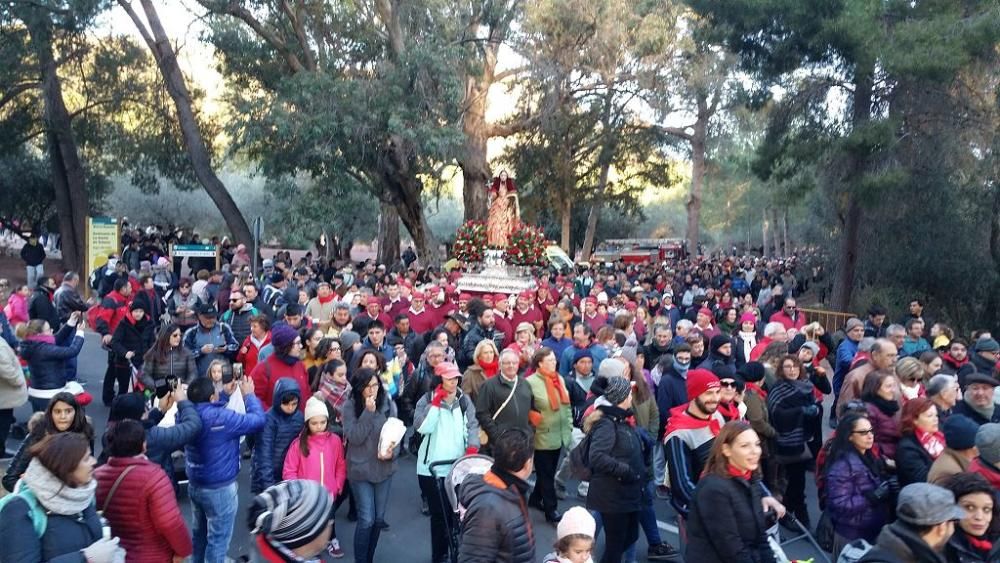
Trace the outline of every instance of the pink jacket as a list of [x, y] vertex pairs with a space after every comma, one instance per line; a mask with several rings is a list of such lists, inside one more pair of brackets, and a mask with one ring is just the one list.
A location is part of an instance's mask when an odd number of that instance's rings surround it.
[[18, 324], [29, 322], [28, 303], [26, 298], [16, 292], [10, 295], [6, 306], [4, 312], [9, 322], [12, 327]]
[[346, 464], [344, 447], [340, 437], [330, 432], [310, 435], [308, 439], [309, 451], [309, 456], [303, 456], [300, 447], [300, 438], [296, 438], [291, 444], [285, 457], [282, 475], [282, 480], [297, 479], [306, 479], [321, 482], [335, 498], [340, 493], [344, 486], [346, 479]]

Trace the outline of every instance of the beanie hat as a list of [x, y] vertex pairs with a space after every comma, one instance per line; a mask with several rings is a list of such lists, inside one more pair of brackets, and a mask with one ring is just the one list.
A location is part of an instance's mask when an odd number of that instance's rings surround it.
[[947, 447], [956, 450], [966, 450], [976, 446], [976, 438], [979, 427], [972, 419], [960, 414], [954, 414], [946, 419], [942, 427], [942, 431], [944, 435]]
[[687, 399], [691, 401], [710, 389], [718, 389], [721, 387], [719, 378], [709, 370], [699, 368], [688, 371], [686, 383]]
[[310, 397], [306, 403], [304, 414], [304, 420], [308, 423], [309, 420], [314, 417], [324, 417], [329, 418], [329, 413], [325, 401], [316, 397]]
[[811, 350], [814, 356], [815, 357], [819, 352], [819, 346], [815, 342], [811, 341], [804, 341], [800, 347], [800, 348], [805, 348]]
[[607, 401], [613, 405], [616, 405], [624, 401], [628, 396], [631, 390], [631, 383], [623, 377], [618, 376], [608, 377], [607, 385], [604, 392], [604, 396]]
[[741, 325], [748, 322], [751, 323], [756, 324], [757, 320], [755, 315], [751, 312], [746, 312], [741, 315], [739, 319], [740, 326]]
[[248, 513], [249, 526], [252, 534], [261, 534], [269, 544], [291, 550], [308, 544], [323, 534], [333, 515], [333, 499], [323, 485], [316, 481], [306, 480], [289, 480], [273, 485], [254, 498]]
[[737, 369], [737, 375], [741, 377], [746, 382], [754, 383], [763, 380], [766, 374], [766, 369], [762, 363], [756, 361], [752, 361], [744, 364]]
[[698, 314], [707, 316], [711, 318], [713, 317], [712, 312], [708, 307], [701, 307], [698, 311], [697, 315]]
[[732, 343], [731, 339], [727, 336], [723, 334], [717, 334], [711, 338], [710, 343], [709, 350], [713, 353], [717, 352], [720, 348], [726, 344], [730, 344]]
[[589, 349], [578, 349], [575, 353], [572, 361], [573, 365], [582, 359], [586, 358], [593, 359], [592, 354]]
[[434, 374], [444, 379], [452, 379], [461, 377], [461, 373], [458, 368], [454, 363], [447, 362], [443, 362], [434, 367]]
[[284, 354], [290, 350], [295, 340], [298, 336], [298, 332], [288, 324], [280, 323], [274, 326], [271, 331], [271, 336], [272, 342], [276, 350]]
[[269, 276], [269, 280], [270, 284], [276, 284], [282, 282], [284, 279], [284, 275], [279, 272], [274, 272]]
[[145, 400], [142, 393], [133, 392], [120, 395], [114, 398], [111, 405], [109, 417], [109, 421], [140, 420], [145, 412]]
[[1000, 424], [994, 423], [987, 423], [980, 426], [976, 434], [975, 443], [981, 458], [985, 461], [991, 464], [995, 464], [1000, 463]]
[[571, 535], [581, 535], [594, 538], [596, 533], [596, 523], [594, 518], [587, 509], [580, 506], [575, 506], [564, 512], [562, 518], [557, 526], [557, 541]]
[[975, 346], [975, 352], [995, 352], [1000, 351], [1000, 344], [994, 339], [991, 338], [987, 339], [979, 340]]
[[625, 362], [614, 358], [608, 358], [601, 362], [598, 371], [599, 376], [610, 378], [613, 377], [624, 377], [626, 368]]
[[864, 323], [858, 318], [852, 317], [847, 320], [845, 327], [845, 332], [850, 332], [853, 328], [858, 327], [864, 327]]
[[340, 343], [343, 349], [346, 350], [351, 348], [357, 343], [361, 341], [360, 335], [356, 332], [348, 330], [340, 332], [339, 337]]

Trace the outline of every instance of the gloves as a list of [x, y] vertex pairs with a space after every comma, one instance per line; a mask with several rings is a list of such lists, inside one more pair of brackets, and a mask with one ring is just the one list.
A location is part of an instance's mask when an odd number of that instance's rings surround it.
[[102, 539], [93, 543], [82, 551], [87, 563], [113, 563], [118, 549], [119, 538], [116, 537], [111, 539]]
[[895, 495], [899, 493], [901, 487], [900, 486], [899, 480], [897, 476], [890, 476], [886, 481], [889, 485], [890, 490], [893, 495]]
[[431, 405], [436, 407], [440, 407], [444, 399], [448, 394], [441, 386], [438, 386], [431, 400]]
[[816, 404], [812, 404], [802, 408], [803, 415], [808, 418], [816, 417], [819, 413], [819, 408]]
[[867, 492], [864, 496], [872, 503], [880, 503], [888, 498], [891, 493], [891, 486], [889, 480], [882, 482], [878, 487], [871, 491]]
[[479, 448], [472, 446], [468, 446], [465, 451], [465, 455], [473, 455], [478, 453], [479, 452]]

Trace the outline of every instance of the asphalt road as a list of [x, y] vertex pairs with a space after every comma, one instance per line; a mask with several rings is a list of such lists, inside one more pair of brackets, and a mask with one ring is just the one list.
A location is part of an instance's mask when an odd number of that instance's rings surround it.
[[[391, 526], [381, 534], [375, 559], [380, 562], [393, 563], [399, 562], [416, 563], [431, 562], [429, 520], [420, 513], [420, 495], [415, 470], [415, 458], [406, 455], [399, 462], [399, 468], [393, 479], [387, 521]], [[87, 385], [88, 391], [95, 395], [96, 400], [86, 411], [92, 419], [98, 436], [103, 435], [109, 411], [100, 402], [100, 388], [106, 364], [106, 356], [96, 335], [88, 334], [79, 361], [79, 376]], [[239, 496], [240, 506], [229, 554], [234, 558], [251, 553], [251, 541], [246, 522], [246, 510], [252, 498], [250, 491], [250, 462], [244, 461], [239, 480]], [[555, 526], [546, 523], [540, 511], [531, 510], [536, 538], [536, 553], [538, 562], [550, 551], [555, 539]], [[676, 548], [680, 547], [675, 516], [667, 501], [657, 499], [655, 503], [662, 537]], [[352, 560], [353, 548], [352, 543], [354, 524], [347, 519], [347, 502], [336, 515], [337, 534], [347, 555], [342, 561]], [[801, 541], [784, 546], [789, 559], [808, 559], [818, 555], [807, 542]], [[807, 494], [814, 523], [818, 516], [814, 483], [808, 478]], [[179, 500], [186, 519], [190, 522], [192, 510], [186, 495], [182, 492]], [[559, 510], [583, 504], [583, 500], [572, 496], [560, 502]], [[638, 561], [645, 561], [646, 539], [641, 532], [637, 551]], [[25, 421], [30, 415], [30, 408], [26, 405], [16, 411], [17, 421]], [[599, 539], [594, 559], [598, 559], [602, 548]], [[7, 445], [8, 450], [15, 450], [18, 444], [12, 440]], [[824, 560], [817, 556], [815, 562], [820, 563]]]

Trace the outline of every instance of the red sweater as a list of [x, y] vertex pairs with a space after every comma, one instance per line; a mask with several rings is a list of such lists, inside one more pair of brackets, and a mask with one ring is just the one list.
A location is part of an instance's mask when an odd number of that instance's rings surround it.
[[[312, 394], [306, 369], [303, 361], [296, 361], [292, 366], [283, 361], [274, 352], [263, 362], [259, 362], [250, 374], [255, 386], [255, 394], [263, 404], [265, 410], [269, 409], [272, 404], [274, 387], [280, 378], [290, 378], [297, 382], [300, 388], [301, 397], [308, 398]], [[299, 399], [299, 410], [304, 412], [306, 401]]]
[[159, 465], [140, 457], [116, 458], [112, 456], [106, 464], [97, 468], [94, 475], [97, 480], [96, 505], [99, 510], [103, 508], [108, 495], [115, 482], [127, 467], [135, 466], [121, 481], [103, 515], [109, 521], [113, 535], [120, 537], [120, 546], [126, 550], [126, 563], [172, 563], [174, 556], [187, 557], [193, 553], [191, 537], [179, 508], [171, 481]]

